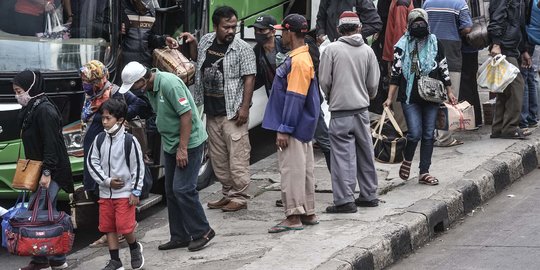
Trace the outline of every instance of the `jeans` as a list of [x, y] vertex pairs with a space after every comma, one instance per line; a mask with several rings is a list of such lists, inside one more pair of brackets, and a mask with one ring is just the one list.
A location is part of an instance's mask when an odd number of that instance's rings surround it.
[[199, 146], [188, 150], [188, 163], [186, 167], [180, 168], [176, 166], [176, 155], [164, 152], [165, 168], [165, 188], [167, 203], [171, 240], [185, 242], [200, 238], [211, 229], [199, 199], [198, 191], [196, 190], [197, 184], [198, 174], [201, 164], [203, 152], [203, 143]]
[[[36, 263], [45, 264], [49, 263], [51, 261], [55, 262], [60, 264], [66, 261], [66, 255], [57, 255], [48, 257], [42, 256], [32, 256], [32, 262]], [[55, 181], [51, 181], [48, 189], [45, 189], [48, 193], [54, 209], [56, 208], [57, 195], [60, 189], [59, 185]], [[42, 191], [39, 201], [39, 209], [46, 209], [46, 203], [45, 199], [46, 193]], [[37, 193], [33, 193], [30, 199], [31, 203]]]
[[537, 124], [538, 120], [537, 116], [538, 106], [538, 101], [536, 83], [535, 77], [536, 73], [532, 67], [530, 68], [521, 68], [520, 70], [525, 82], [524, 87], [523, 101], [521, 113], [521, 118], [520, 127], [525, 128], [531, 125]]
[[316, 129], [315, 131], [314, 138], [317, 142], [319, 146], [325, 157], [326, 164], [329, 171], [331, 170], [330, 155], [330, 142], [328, 132], [328, 128], [324, 119], [324, 114], [322, 110], [321, 110], [317, 123]]
[[404, 152], [404, 159], [408, 161], [412, 161], [419, 141], [421, 140], [420, 155], [420, 165], [419, 163], [420, 174], [428, 173], [431, 164], [434, 142], [434, 133], [438, 109], [439, 109], [439, 105], [430, 103], [422, 104], [411, 103], [411, 104], [402, 103], [404, 113], [408, 128], [407, 139], [407, 143]]

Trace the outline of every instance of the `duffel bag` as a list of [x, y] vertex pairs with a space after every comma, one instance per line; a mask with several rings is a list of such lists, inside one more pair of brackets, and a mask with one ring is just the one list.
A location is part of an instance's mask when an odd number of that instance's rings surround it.
[[[375, 159], [380, 162], [385, 163], [398, 163], [403, 161], [403, 154], [407, 141], [402, 132], [392, 113], [388, 107], [385, 107], [378, 123], [372, 130], [372, 136], [374, 148]], [[390, 121], [393, 128], [392, 132], [383, 133], [383, 126], [387, 117]]]
[[[66, 254], [70, 252], [72, 248], [74, 240], [73, 228], [70, 217], [64, 212], [59, 212], [53, 209], [47, 190], [39, 187], [35, 197], [30, 204], [28, 210], [19, 212], [13, 217], [9, 221], [11, 227], [6, 231], [7, 239], [8, 251], [12, 254], [19, 256], [49, 256]], [[45, 203], [47, 209], [39, 210], [39, 200], [42, 192], [46, 192]]]
[[97, 202], [99, 198], [90, 192], [86, 191], [83, 186], [78, 186], [80, 187], [76, 187], [74, 193], [69, 195], [71, 210], [71, 218], [74, 229], [85, 229], [94, 230], [98, 228], [99, 222], [99, 206]]

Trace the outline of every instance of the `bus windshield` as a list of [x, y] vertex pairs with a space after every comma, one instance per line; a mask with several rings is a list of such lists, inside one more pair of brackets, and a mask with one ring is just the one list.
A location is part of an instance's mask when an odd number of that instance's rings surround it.
[[28, 68], [46, 71], [59, 71], [76, 70], [83, 64], [91, 60], [96, 59], [106, 63], [111, 59], [111, 38], [112, 30], [111, 20], [113, 16], [111, 6], [114, 0], [102, 0], [98, 1], [84, 0], [75, 1], [69, 0], [2, 0], [0, 4], [0, 72], [17, 72]]

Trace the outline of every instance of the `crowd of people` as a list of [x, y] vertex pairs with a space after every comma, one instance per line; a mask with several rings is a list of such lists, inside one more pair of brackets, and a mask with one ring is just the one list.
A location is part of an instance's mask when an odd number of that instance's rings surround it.
[[[254, 89], [265, 86], [269, 97], [261, 127], [276, 133], [276, 145], [281, 177], [281, 198], [275, 204], [284, 208], [285, 219], [269, 229], [269, 233], [285, 232], [319, 224], [315, 203], [313, 141], [317, 143], [324, 154], [332, 183], [334, 204], [326, 208], [326, 213], [356, 213], [358, 207], [376, 207], [378, 182], [371, 133], [369, 108], [378, 95], [382, 95], [381, 106], [391, 108], [408, 135], [398, 176], [408, 181], [417, 145], [421, 142], [418, 184], [437, 185], [440, 181], [429, 171], [434, 146], [452, 146], [463, 144], [452, 133], [436, 130], [435, 125], [439, 103], [425, 100], [419, 93], [419, 81], [423, 76], [442, 82], [449, 104], [464, 100], [474, 105], [477, 127], [482, 125], [481, 109], [474, 74], [478, 67], [478, 50], [468, 45], [465, 38], [473, 26], [472, 16], [466, 0], [388, 1], [387, 9], [377, 9], [371, 1], [321, 1], [315, 35], [310, 35], [308, 20], [300, 14], [289, 14], [280, 24], [271, 15], [260, 15], [252, 26], [257, 44], [254, 48], [237, 36], [238, 15], [232, 7], [224, 6], [215, 9], [211, 18], [214, 30], [197, 40], [190, 32], [181, 34], [189, 46], [189, 58], [197, 62], [193, 93], [177, 75], [151, 68], [151, 50], [162, 47], [178, 48], [178, 42], [171, 37], [154, 34], [150, 25], [130, 22], [154, 17], [154, 1], [128, 1], [122, 34], [126, 35], [121, 87], [109, 81], [109, 73], [104, 64], [94, 59], [82, 66], [80, 72], [85, 98], [81, 114], [84, 131], [84, 188], [94, 194], [99, 202], [99, 231], [105, 234], [96, 244], [108, 244], [110, 258], [104, 270], [124, 269], [119, 254], [119, 241], [128, 241], [133, 270], [144, 266], [143, 246], [135, 237], [135, 207], [139, 202], [145, 180], [145, 166], [151, 162], [141, 142], [147, 139], [126, 133], [126, 126], [134, 119], [144, 119], [153, 123], [161, 138], [170, 234], [170, 240], [158, 246], [159, 250], [186, 248], [190, 251], [202, 250], [216, 235], [199, 200], [197, 180], [206, 141], [216, 178], [222, 184], [222, 199], [206, 203], [209, 209], [233, 212], [248, 208], [250, 176], [249, 168], [250, 146], [248, 131], [249, 111]], [[490, 55], [504, 54], [510, 63], [521, 68], [521, 72], [503, 93], [497, 94], [491, 138], [523, 139], [538, 122], [536, 71], [532, 66], [531, 56], [534, 47], [525, 29], [539, 29], [531, 15], [540, 13], [538, 5], [528, 5], [522, 0], [491, 0], [489, 10]], [[44, 82], [41, 72], [26, 70], [14, 77], [13, 88], [16, 99], [23, 107], [19, 121], [26, 156], [44, 163], [40, 184], [54, 201], [60, 188], [73, 193], [73, 182], [66, 149], [62, 139], [61, 115], [55, 105], [44, 94]], [[29, 265], [20, 269], [63, 269], [67, 267], [65, 255], [50, 257], [34, 257]], [[326, 125], [321, 107], [325, 101], [329, 104], [330, 124]], [[203, 104], [208, 123], [203, 126], [198, 109]], [[373, 35], [376, 41], [372, 47], [366, 43], [366, 38]], [[320, 53], [318, 46], [327, 40], [331, 43]], [[384, 90], [383, 83], [389, 84], [388, 94]], [[361, 194], [355, 197], [357, 183]]]

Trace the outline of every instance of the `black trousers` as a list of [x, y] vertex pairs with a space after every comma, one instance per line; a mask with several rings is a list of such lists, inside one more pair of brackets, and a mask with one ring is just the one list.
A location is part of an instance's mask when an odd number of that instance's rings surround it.
[[475, 113], [475, 120], [476, 126], [482, 125], [482, 113], [480, 100], [479, 96], [476, 76], [478, 69], [478, 52], [468, 53], [462, 52], [462, 63], [461, 80], [459, 92], [459, 101], [466, 101], [473, 105]]

